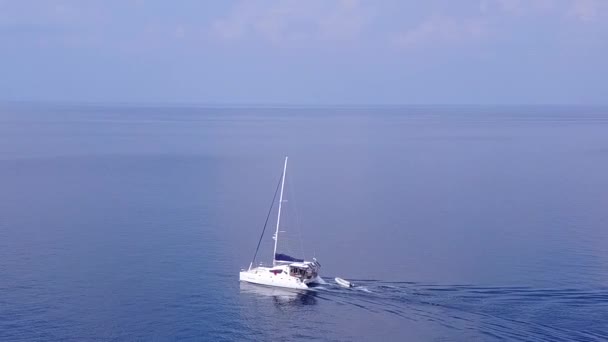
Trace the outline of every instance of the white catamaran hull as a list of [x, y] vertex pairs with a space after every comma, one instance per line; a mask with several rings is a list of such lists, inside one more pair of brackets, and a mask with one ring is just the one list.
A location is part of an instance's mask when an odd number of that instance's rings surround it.
[[310, 283], [314, 282], [315, 279], [308, 281], [303, 281], [299, 278], [293, 277], [285, 273], [275, 274], [270, 272], [270, 268], [263, 267], [259, 267], [254, 269], [240, 272], [240, 281], [263, 285], [297, 289], [308, 289]]

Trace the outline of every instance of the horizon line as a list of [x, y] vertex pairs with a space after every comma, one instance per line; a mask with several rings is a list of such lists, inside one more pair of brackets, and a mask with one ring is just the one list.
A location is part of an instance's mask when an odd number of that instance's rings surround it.
[[379, 108], [383, 107], [388, 108], [411, 107], [608, 107], [608, 103], [604, 104], [594, 103], [291, 103], [269, 102], [221, 102], [187, 101], [164, 101], [160, 102], [146, 101], [82, 101], [60, 100], [0, 100], [0, 105], [34, 105], [79, 106], [140, 107], [165, 107], [220, 108], [305, 108]]

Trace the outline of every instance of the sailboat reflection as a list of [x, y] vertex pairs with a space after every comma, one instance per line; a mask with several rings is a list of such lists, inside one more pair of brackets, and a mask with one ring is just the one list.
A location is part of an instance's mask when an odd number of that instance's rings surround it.
[[310, 290], [304, 290], [306, 291], [276, 287], [272, 287], [241, 282], [240, 287], [241, 293], [246, 293], [262, 297], [271, 297], [277, 305], [299, 306], [302, 305], [315, 305], [317, 300], [315, 292]]

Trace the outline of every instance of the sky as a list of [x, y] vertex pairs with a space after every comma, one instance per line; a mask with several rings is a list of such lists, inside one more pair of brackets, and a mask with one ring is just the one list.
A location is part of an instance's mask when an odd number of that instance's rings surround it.
[[0, 101], [235, 104], [339, 105], [452, 104], [608, 104], [608, 0], [359, 0], [235, 0], [213, 1], [192, 0], [170, 1], [134, 0], [0, 0]]

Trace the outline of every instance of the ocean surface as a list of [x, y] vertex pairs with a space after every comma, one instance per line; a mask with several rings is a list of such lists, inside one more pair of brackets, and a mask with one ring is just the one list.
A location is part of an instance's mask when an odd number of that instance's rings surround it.
[[[0, 341], [169, 341], [173, 340], [248, 341], [608, 341], [608, 107], [527, 106], [281, 107], [236, 107], [77, 105], [8, 103], [0, 105]], [[325, 283], [306, 293], [238, 283], [238, 271], [250, 263], [280, 174], [284, 155], [289, 155], [283, 247], [296, 255], [320, 260]], [[272, 232], [266, 233], [256, 262], [268, 262], [272, 255]], [[339, 288], [332, 279], [337, 276], [354, 281], [354, 289]]]

